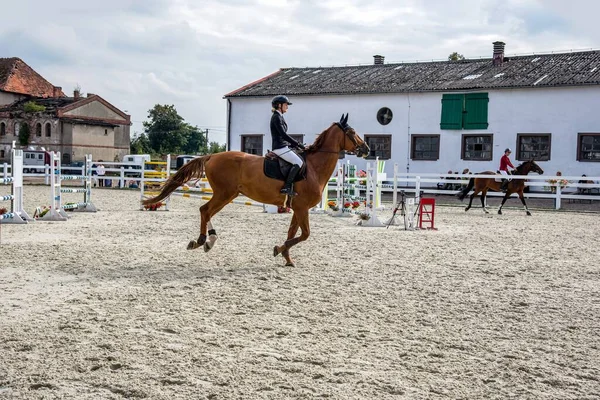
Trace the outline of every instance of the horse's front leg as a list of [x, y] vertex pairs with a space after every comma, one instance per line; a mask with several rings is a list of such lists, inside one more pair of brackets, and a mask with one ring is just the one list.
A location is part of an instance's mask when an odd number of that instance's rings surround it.
[[522, 191], [521, 190], [518, 194], [521, 201], [525, 209], [526, 213], [526, 215], [530, 216], [532, 215], [530, 211], [529, 211]]
[[[294, 238], [299, 228], [297, 220], [296, 213], [294, 212], [288, 231], [287, 241]], [[281, 253], [286, 260], [285, 262], [290, 261], [289, 250], [283, 246], [274, 246], [274, 257]]]
[[487, 195], [487, 190], [484, 190], [481, 194], [480, 199], [481, 197], [481, 202], [483, 211], [487, 214], [489, 213], [489, 212], [486, 207]]
[[[293, 219], [288, 232], [288, 238], [282, 246], [276, 246], [274, 249], [274, 256], [281, 254], [283, 255], [286, 261], [286, 266], [296, 266], [290, 256], [289, 251], [292, 247], [308, 238], [310, 234], [309, 217], [308, 209], [294, 209], [295, 222]], [[294, 237], [299, 227], [301, 229], [301, 233], [299, 237]]]

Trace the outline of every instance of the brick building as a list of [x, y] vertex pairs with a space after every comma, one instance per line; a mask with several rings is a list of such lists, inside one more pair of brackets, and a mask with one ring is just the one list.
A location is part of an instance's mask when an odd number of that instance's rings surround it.
[[[38, 74], [24, 62], [18, 58], [0, 58], [0, 163], [8, 160], [12, 141], [18, 141], [19, 133], [24, 124], [28, 124], [30, 132], [28, 146], [61, 152], [64, 164], [82, 160], [85, 154], [92, 153], [93, 159], [114, 160], [121, 160], [124, 154], [129, 153], [130, 139], [130, 116], [111, 104], [100, 96], [89, 93], [84, 98], [76, 89], [71, 97], [66, 96], [61, 87], [54, 86]], [[31, 101], [39, 107], [39, 111], [31, 111]]]

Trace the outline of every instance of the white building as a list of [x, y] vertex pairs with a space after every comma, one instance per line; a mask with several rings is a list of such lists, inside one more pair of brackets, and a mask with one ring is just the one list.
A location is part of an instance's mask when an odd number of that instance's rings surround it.
[[[460, 171], [467, 167], [473, 172], [497, 169], [505, 148], [513, 149], [512, 159], [517, 162], [535, 158], [548, 175], [560, 170], [565, 175], [600, 176], [600, 51], [590, 51], [509, 57], [504, 55], [504, 42], [494, 42], [493, 58], [452, 61], [386, 64], [382, 56], [376, 56], [373, 65], [319, 68], [286, 68], [225, 95], [228, 103], [228, 149], [264, 154], [270, 145], [270, 99], [277, 94], [287, 95], [293, 103], [285, 117], [291, 134], [306, 143], [312, 143], [316, 136], [344, 113], [350, 113], [349, 124], [366, 139], [372, 151], [371, 156], [386, 160], [386, 172], [391, 176], [394, 163], [398, 163], [402, 172], [429, 173], [444, 173], [449, 170]], [[365, 162], [350, 156], [350, 162], [363, 167]]]

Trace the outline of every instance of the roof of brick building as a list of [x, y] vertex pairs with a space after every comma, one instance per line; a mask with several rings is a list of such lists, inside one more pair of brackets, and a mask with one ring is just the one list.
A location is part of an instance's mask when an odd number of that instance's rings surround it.
[[471, 59], [452, 61], [442, 61], [378, 64], [335, 67], [283, 68], [273, 74], [244, 86], [225, 95], [227, 97], [273, 96], [278, 94], [295, 95], [337, 95], [478, 90], [487, 89], [537, 88], [546, 87], [600, 85], [600, 50], [575, 52], [504, 57], [500, 65], [494, 65], [493, 58]]
[[45, 79], [23, 61], [15, 56], [11, 58], [0, 58], [0, 90], [2, 91], [27, 95], [38, 97], [63, 97], [65, 96], [60, 87], [56, 87]]

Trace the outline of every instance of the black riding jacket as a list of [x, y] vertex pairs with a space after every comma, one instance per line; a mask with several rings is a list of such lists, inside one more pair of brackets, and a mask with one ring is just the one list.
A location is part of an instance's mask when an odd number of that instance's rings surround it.
[[282, 114], [274, 110], [270, 123], [270, 128], [272, 139], [272, 150], [276, 150], [285, 147], [290, 146], [294, 148], [299, 146], [297, 141], [296, 141], [287, 134], [287, 130], [288, 128]]

